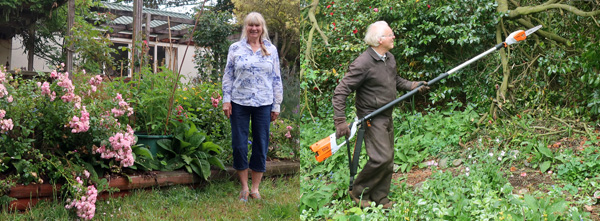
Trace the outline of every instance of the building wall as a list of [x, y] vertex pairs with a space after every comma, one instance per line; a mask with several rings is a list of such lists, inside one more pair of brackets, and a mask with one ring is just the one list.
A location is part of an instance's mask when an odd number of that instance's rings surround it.
[[[193, 60], [193, 56], [195, 52], [195, 46], [191, 45], [190, 46], [184, 60], [183, 58], [187, 45], [173, 44], [173, 53], [170, 52], [171, 45], [169, 43], [157, 42], [150, 42], [150, 47], [155, 48], [155, 52], [159, 51], [158, 47], [163, 47], [165, 55], [164, 56], [164, 63], [167, 68], [172, 69], [174, 64], [176, 72], [180, 67], [182, 68], [181, 75], [185, 76], [181, 83], [186, 83], [193, 79], [197, 75], [197, 71]], [[131, 47], [131, 40], [123, 38], [111, 38], [111, 41], [120, 43], [129, 44]], [[163, 61], [157, 59], [156, 63], [157, 67], [160, 66]], [[150, 55], [156, 58], [163, 57], [155, 54]], [[183, 62], [183, 66], [181, 65]]]
[[[10, 56], [10, 70], [15, 70], [13, 69], [19, 68], [23, 70], [27, 70], [28, 64], [28, 56], [25, 50], [25, 45], [22, 38], [19, 36], [15, 36], [12, 40]], [[34, 55], [33, 71], [49, 72], [53, 70], [53, 68], [50, 68], [46, 60], [40, 57]], [[6, 58], [4, 55], [0, 55], [2, 59], [2, 57]]]
[[[196, 76], [197, 71], [194, 67], [195, 65], [193, 60], [193, 56], [195, 52], [195, 46], [190, 45], [185, 59], [183, 59], [186, 47], [186, 45], [173, 44], [175, 55], [173, 59], [169, 52], [170, 44], [159, 42], [150, 42], [150, 47], [160, 46], [165, 48], [165, 54], [164, 58], [165, 62], [165, 66], [169, 68], [173, 65], [173, 61], [175, 61], [175, 71], [182, 67], [181, 74], [186, 77], [181, 81], [185, 83], [188, 82]], [[5, 65], [7, 60], [9, 62], [11, 70], [17, 68], [27, 69], [28, 63], [27, 53], [25, 51], [25, 47], [21, 38], [17, 36], [10, 40], [0, 40], [0, 64]], [[53, 70], [47, 62], [47, 61], [38, 56], [34, 56], [34, 71], [49, 72]], [[111, 38], [111, 41], [119, 43], [127, 44], [131, 47], [131, 40], [124, 38]], [[132, 73], [128, 73], [129, 77]], [[183, 66], [180, 65], [184, 62]]]
[[[187, 45], [179, 45], [178, 48], [178, 61], [179, 67], [176, 68], [182, 67], [180, 72], [183, 77], [182, 82], [186, 83], [193, 80], [197, 76], [198, 72], [195, 68], [195, 66], [193, 56], [194, 55], [196, 50], [194, 45], [190, 45], [188, 49]], [[187, 49], [187, 53], [185, 53], [186, 47]], [[183, 62], [183, 66], [181, 65]], [[184, 59], [184, 53], [185, 57]]]

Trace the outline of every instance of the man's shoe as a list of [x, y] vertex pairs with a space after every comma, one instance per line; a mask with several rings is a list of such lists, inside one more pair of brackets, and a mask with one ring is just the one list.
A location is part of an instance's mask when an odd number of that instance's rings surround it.
[[348, 193], [353, 200], [355, 202], [362, 208], [370, 207], [372, 205], [370, 205], [372, 201], [368, 200], [361, 200], [361, 199], [357, 197], [352, 194], [352, 191], [348, 191]]
[[383, 209], [388, 209], [392, 208], [392, 206], [396, 203], [393, 201], [391, 201], [387, 198], [385, 198], [380, 201], [380, 205], [382, 205]]

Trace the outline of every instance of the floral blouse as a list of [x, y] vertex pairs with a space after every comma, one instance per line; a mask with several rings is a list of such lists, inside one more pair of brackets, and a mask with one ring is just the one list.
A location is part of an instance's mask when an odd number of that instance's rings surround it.
[[229, 49], [225, 71], [222, 82], [223, 98], [223, 102], [234, 102], [239, 105], [257, 107], [259, 106], [272, 105], [272, 112], [280, 112], [280, 108], [283, 98], [283, 88], [280, 73], [280, 67], [278, 53], [276, 47], [270, 42], [264, 39], [264, 44], [271, 55], [263, 56], [261, 48], [254, 53], [245, 38], [232, 44]]

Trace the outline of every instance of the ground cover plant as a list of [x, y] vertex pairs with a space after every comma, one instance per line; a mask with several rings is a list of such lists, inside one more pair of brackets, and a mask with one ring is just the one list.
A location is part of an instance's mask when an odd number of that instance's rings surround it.
[[[441, 1], [414, 0], [410, 1], [307, 1], [304, 9], [302, 77], [301, 168], [302, 175], [301, 220], [357, 220], [361, 219], [398, 220], [597, 220], [600, 173], [596, 169], [600, 136], [600, 125], [596, 104], [598, 89], [596, 84], [598, 65], [589, 55], [597, 53], [598, 27], [589, 15], [599, 13], [598, 4], [551, 1]], [[348, 157], [345, 147], [322, 163], [317, 163], [308, 146], [334, 132], [331, 99], [333, 90], [349, 65], [367, 47], [362, 41], [367, 24], [384, 19], [391, 27], [396, 37], [393, 53], [397, 61], [399, 75], [410, 80], [429, 80], [502, 41], [513, 31], [542, 24], [544, 31], [513, 47], [482, 59], [432, 87], [429, 93], [415, 96], [399, 104], [394, 113], [395, 133], [394, 174], [390, 197], [397, 204], [389, 210], [378, 207], [361, 208], [351, 201], [347, 193], [349, 180]], [[347, 119], [354, 119], [353, 97], [347, 99]], [[359, 165], [364, 165], [366, 153], [363, 148]], [[555, 9], [566, 4], [574, 10]], [[582, 34], [576, 29], [587, 30]]]

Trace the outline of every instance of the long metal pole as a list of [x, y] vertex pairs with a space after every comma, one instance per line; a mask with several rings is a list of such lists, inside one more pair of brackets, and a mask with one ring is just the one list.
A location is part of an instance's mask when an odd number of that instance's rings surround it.
[[[447, 77], [451, 74], [478, 60], [487, 55], [491, 53], [504, 47], [505, 46], [501, 43], [486, 51], [465, 62], [447, 72], [442, 74], [428, 82], [428, 85], [432, 85], [443, 79]], [[371, 119], [371, 118], [388, 109], [395, 105], [401, 101], [406, 99], [417, 93], [422, 86], [423, 85], [419, 85], [418, 87], [400, 97], [378, 109], [359, 120], [359, 124], [362, 124], [366, 120]]]
[[[350, 180], [349, 190], [352, 191], [353, 187], [353, 181], [357, 171], [359, 155], [360, 155], [362, 144], [364, 137], [364, 122], [386, 110], [392, 107], [398, 103], [416, 94], [423, 85], [421, 84], [416, 88], [380, 108], [362, 118], [358, 120], [359, 131], [355, 145], [354, 152], [352, 157], [350, 157], [350, 143], [346, 141], [349, 156], [348, 157], [349, 161], [350, 177], [349, 182]], [[492, 48], [470, 59], [456, 67], [447, 72], [442, 74], [428, 82], [428, 85], [432, 85], [443, 79], [447, 77], [451, 74], [480, 59], [485, 56], [502, 48], [505, 46], [504, 43], [500, 43]]]

